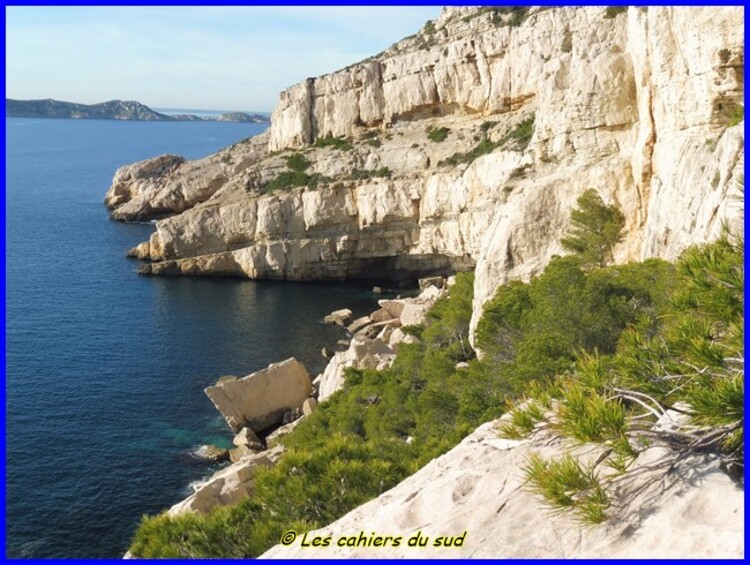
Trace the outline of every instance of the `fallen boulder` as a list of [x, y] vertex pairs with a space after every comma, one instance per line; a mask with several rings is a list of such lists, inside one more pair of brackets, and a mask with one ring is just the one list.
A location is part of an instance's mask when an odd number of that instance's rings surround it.
[[250, 428], [245, 427], [237, 433], [233, 439], [233, 444], [238, 447], [245, 446], [254, 451], [261, 451], [265, 448], [262, 441], [257, 436]]
[[214, 445], [202, 445], [193, 453], [198, 457], [213, 462], [217, 462], [227, 460], [229, 457], [229, 452], [225, 449], [220, 448]]
[[195, 492], [184, 500], [168, 509], [168, 515], [175, 516], [188, 513], [205, 514], [215, 507], [234, 504], [250, 496], [253, 491], [256, 470], [260, 467], [270, 467], [276, 464], [283, 452], [284, 448], [280, 446], [273, 449], [244, 458], [233, 464], [217, 472], [207, 480], [193, 487]]
[[392, 318], [400, 318], [403, 310], [404, 304], [404, 300], [389, 299], [384, 300], [379, 300], [378, 304], [390, 314]]
[[308, 398], [302, 406], [302, 410], [303, 416], [308, 416], [314, 412], [317, 408], [318, 404], [316, 398]]
[[434, 303], [430, 302], [421, 302], [409, 301], [404, 303], [404, 306], [400, 318], [402, 326], [410, 326], [422, 324], [424, 322], [427, 313]]
[[330, 314], [324, 317], [324, 322], [341, 326], [345, 326], [351, 322], [353, 314], [350, 309], [342, 309], [333, 312]]
[[254, 455], [259, 452], [245, 445], [242, 445], [230, 450], [229, 451], [229, 457], [230, 461], [234, 463], [239, 461], [243, 459]]
[[285, 413], [301, 407], [312, 391], [310, 378], [304, 366], [295, 359], [291, 358], [281, 362], [270, 364], [267, 368], [256, 372], [242, 378], [223, 377], [217, 384], [206, 388], [205, 392], [217, 409], [223, 416], [232, 430], [237, 433], [245, 426], [256, 432], [281, 423]]
[[384, 308], [380, 308], [380, 309], [370, 314], [370, 318], [373, 322], [378, 323], [385, 322], [394, 319], [394, 317], [389, 311]]
[[431, 286], [436, 287], [440, 289], [444, 288], [446, 284], [446, 279], [441, 276], [436, 276], [420, 279], [418, 280], [420, 290], [423, 290]]
[[305, 418], [300, 418], [290, 423], [283, 425], [273, 432], [266, 438], [266, 442], [269, 448], [274, 448], [280, 445], [280, 442], [282, 438], [292, 432], [296, 426]]
[[350, 324], [347, 329], [351, 334], [355, 334], [362, 329], [373, 323], [373, 320], [368, 316], [364, 316], [359, 318]]
[[327, 366], [322, 376], [319, 391], [318, 400], [322, 402], [343, 386], [344, 382], [344, 370], [349, 367], [360, 368], [376, 368], [382, 361], [382, 356], [393, 356], [394, 350], [381, 340], [377, 339], [373, 340], [364, 336], [358, 335], [353, 338], [349, 347], [346, 351], [336, 353]]

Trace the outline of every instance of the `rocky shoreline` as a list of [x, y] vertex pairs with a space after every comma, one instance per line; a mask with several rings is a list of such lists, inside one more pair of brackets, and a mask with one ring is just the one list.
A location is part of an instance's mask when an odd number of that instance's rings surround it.
[[324, 321], [342, 326], [349, 339], [340, 341], [323, 372], [311, 379], [306, 368], [294, 358], [281, 361], [241, 378], [230, 376], [221, 377], [215, 385], [206, 388], [205, 392], [235, 434], [232, 450], [223, 450], [214, 446], [202, 446], [198, 451], [205, 459], [215, 461], [230, 460], [231, 464], [215, 472], [211, 477], [193, 486], [195, 492], [167, 510], [172, 517], [187, 513], [206, 514], [216, 507], [230, 505], [252, 496], [255, 473], [258, 468], [274, 466], [284, 454], [283, 438], [316, 409], [318, 405], [343, 387], [345, 368], [372, 368], [380, 370], [391, 367], [401, 343], [412, 343], [417, 339], [404, 331], [404, 327], [421, 324], [435, 301], [447, 295], [455, 278], [432, 277], [420, 280], [421, 291], [417, 297], [378, 300], [380, 308], [367, 315], [354, 320], [349, 309], [332, 312]]

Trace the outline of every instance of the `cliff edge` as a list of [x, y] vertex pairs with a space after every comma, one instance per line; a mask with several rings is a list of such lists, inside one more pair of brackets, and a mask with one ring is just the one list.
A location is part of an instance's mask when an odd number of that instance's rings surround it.
[[437, 20], [378, 55], [337, 72], [302, 82], [282, 92], [268, 133], [196, 162], [150, 161], [119, 170], [106, 200], [117, 220], [161, 218], [151, 239], [132, 253], [148, 261], [142, 272], [169, 275], [223, 275], [292, 280], [367, 278], [389, 274], [398, 279], [476, 268], [474, 326], [484, 303], [502, 282], [538, 273], [553, 255], [562, 252], [560, 241], [577, 197], [594, 187], [608, 203], [616, 203], [626, 216], [626, 237], [615, 252], [618, 262], [658, 256], [673, 260], [687, 245], [715, 238], [722, 220], [739, 221], [744, 153], [743, 110], [743, 13], [741, 8], [643, 7], [612, 15], [602, 7], [536, 8], [509, 14], [486, 8], [445, 8]]

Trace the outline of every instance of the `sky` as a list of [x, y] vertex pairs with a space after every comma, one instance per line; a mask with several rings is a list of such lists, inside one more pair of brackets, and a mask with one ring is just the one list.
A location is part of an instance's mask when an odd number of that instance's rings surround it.
[[115, 99], [136, 100], [154, 108], [250, 111], [272, 111], [281, 90], [306, 78], [331, 72], [380, 52], [398, 40], [416, 32], [427, 20], [436, 18], [441, 10], [436, 6], [385, 6], [373, 7], [335, 6], [257, 7], [253, 6], [193, 7], [6, 7], [6, 97], [18, 99], [52, 99], [89, 104]]

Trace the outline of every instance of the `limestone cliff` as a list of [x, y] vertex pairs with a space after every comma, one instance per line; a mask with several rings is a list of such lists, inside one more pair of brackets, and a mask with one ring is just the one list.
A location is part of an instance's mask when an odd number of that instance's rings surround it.
[[[164, 157], [119, 170], [106, 200], [116, 219], [161, 218], [151, 239], [131, 252], [149, 262], [142, 269], [149, 274], [218, 274], [285, 279], [336, 279], [390, 275], [396, 278], [476, 268], [474, 325], [485, 302], [505, 280], [533, 276], [558, 252], [577, 196], [594, 187], [608, 203], [617, 203], [627, 217], [626, 238], [616, 251], [617, 261], [659, 256], [672, 259], [688, 245], [715, 237], [723, 220], [739, 221], [743, 197], [740, 184], [744, 160], [744, 132], [740, 114], [744, 91], [743, 13], [742, 8], [642, 7], [609, 17], [604, 7], [501, 10], [486, 8], [445, 8], [437, 20], [376, 56], [335, 73], [302, 82], [282, 92], [268, 133], [196, 162]], [[308, 165], [292, 172], [289, 157], [301, 154]]]

